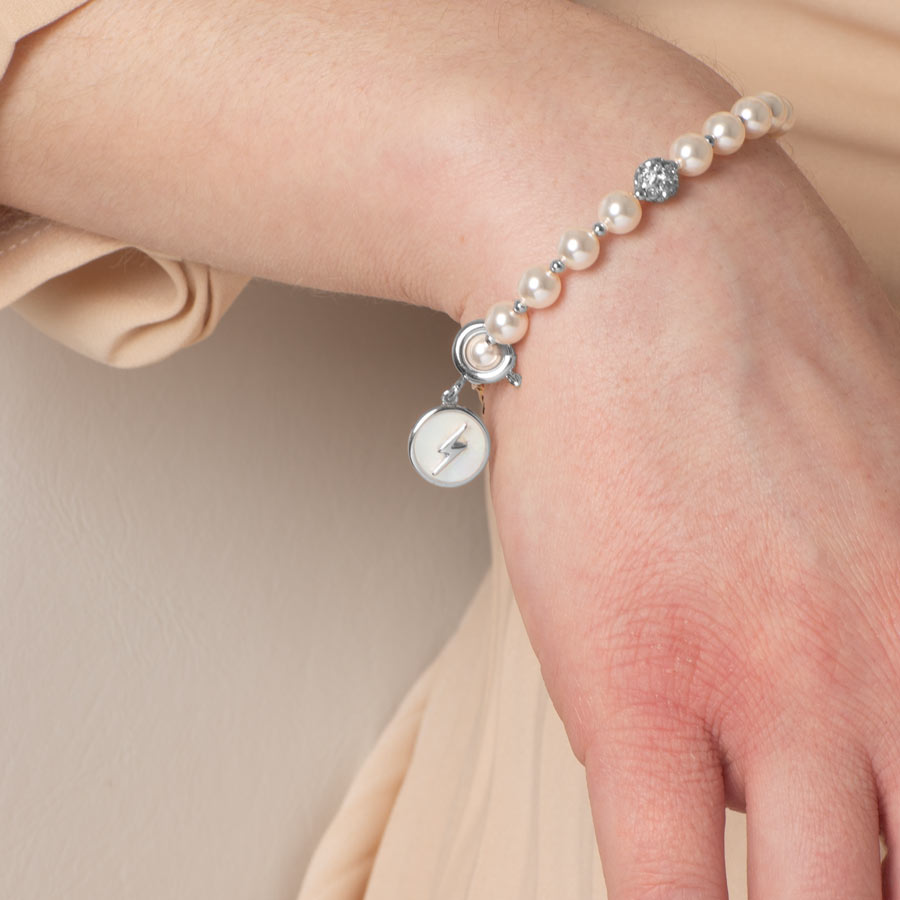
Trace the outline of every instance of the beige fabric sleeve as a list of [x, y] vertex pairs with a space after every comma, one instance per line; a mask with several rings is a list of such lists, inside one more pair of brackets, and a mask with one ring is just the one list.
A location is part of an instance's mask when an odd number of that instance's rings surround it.
[[[92, 359], [116, 367], [129, 368], [153, 363], [207, 337], [250, 279], [245, 276], [228, 273], [72, 228], [22, 211], [0, 206], [0, 308], [10, 307], [51, 338]], [[17, 40], [84, 4], [84, 0], [4, 0], [0, 6], [0, 78], [5, 73]]]

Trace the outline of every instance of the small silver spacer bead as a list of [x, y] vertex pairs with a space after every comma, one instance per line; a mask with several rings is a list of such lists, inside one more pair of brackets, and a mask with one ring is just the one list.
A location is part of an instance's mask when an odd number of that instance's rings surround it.
[[527, 304], [520, 298], [517, 298], [513, 304], [513, 308], [515, 312], [521, 314], [527, 312], [528, 308]]
[[716, 136], [709, 134], [704, 135], [704, 137], [707, 142], [712, 146], [714, 146], [716, 142]]
[[556, 274], [560, 274], [565, 270], [566, 266], [565, 261], [561, 259], [555, 259], [549, 264], [549, 269]]
[[506, 376], [508, 381], [512, 384], [513, 387], [520, 387], [522, 382], [522, 375], [516, 372], [511, 372]]
[[592, 230], [594, 234], [600, 237], [604, 236], [607, 232], [607, 228], [602, 222], [597, 222], [592, 226]]

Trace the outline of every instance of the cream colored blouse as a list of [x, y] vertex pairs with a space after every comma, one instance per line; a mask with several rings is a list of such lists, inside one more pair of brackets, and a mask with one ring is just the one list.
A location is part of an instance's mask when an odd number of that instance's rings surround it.
[[[492, 564], [457, 632], [412, 689], [358, 775], [308, 869], [299, 900], [509, 900], [606, 897], [581, 768], [572, 755], [517, 612], [492, 516]], [[791, 98], [799, 118], [795, 129], [781, 141], [828, 203], [900, 310], [900, 4], [895, 0], [615, 0], [591, 0], [593, 5], [682, 47], [716, 69], [744, 94], [771, 88]], [[124, 368], [154, 362], [209, 336], [248, 279], [71, 229], [21, 211], [0, 209], [0, 307], [8, 305], [49, 336], [96, 360]], [[5, 0], [0, 10], [0, 73], [5, 69], [16, 39], [81, 5], [71, 0]], [[744, 816], [729, 811], [726, 835], [730, 897], [746, 897]]]

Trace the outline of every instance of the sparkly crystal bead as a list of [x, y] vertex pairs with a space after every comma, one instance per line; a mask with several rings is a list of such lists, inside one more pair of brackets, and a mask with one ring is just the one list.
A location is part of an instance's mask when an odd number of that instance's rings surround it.
[[637, 168], [634, 178], [634, 194], [640, 201], [662, 202], [674, 196], [679, 188], [678, 165], [676, 161], [656, 157], [646, 160]]

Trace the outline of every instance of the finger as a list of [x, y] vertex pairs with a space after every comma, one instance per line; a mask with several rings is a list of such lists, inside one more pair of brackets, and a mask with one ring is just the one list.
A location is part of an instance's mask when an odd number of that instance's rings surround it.
[[878, 799], [867, 757], [849, 745], [810, 738], [799, 748], [766, 755], [760, 762], [748, 761], [745, 786], [748, 839], [748, 886], [750, 899], [833, 900], [880, 900], [882, 893], [880, 855]]
[[725, 804], [722, 771], [717, 748], [701, 723], [663, 717], [658, 711], [650, 716], [630, 712], [616, 717], [616, 728], [595, 741], [585, 757], [589, 796], [609, 900], [637, 900], [690, 897], [694, 900], [725, 900], [727, 896], [724, 853]]

